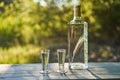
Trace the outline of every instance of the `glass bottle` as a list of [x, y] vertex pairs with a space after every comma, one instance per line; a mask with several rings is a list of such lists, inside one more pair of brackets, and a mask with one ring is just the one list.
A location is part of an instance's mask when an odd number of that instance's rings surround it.
[[75, 5], [74, 6], [74, 15], [73, 20], [72, 20], [67, 24], [69, 24], [68, 33], [68, 47], [69, 63], [69, 69], [87, 69], [88, 67], [88, 26], [87, 22], [83, 21], [81, 18], [81, 5], [79, 4]]

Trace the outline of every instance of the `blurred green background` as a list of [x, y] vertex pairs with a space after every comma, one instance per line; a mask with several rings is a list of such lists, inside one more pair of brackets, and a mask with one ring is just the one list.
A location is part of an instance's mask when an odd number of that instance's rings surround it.
[[[66, 48], [67, 50], [67, 32], [68, 24], [67, 24], [73, 17], [73, 9], [72, 0], [21, 0], [0, 0], [0, 63], [10, 63], [14, 64], [31, 63], [37, 63], [41, 62], [40, 55], [40, 50], [47, 48], [51, 49], [50, 62], [56, 62], [56, 49], [59, 48]], [[98, 61], [120, 61], [120, 0], [81, 0], [82, 10], [82, 18], [89, 23], [89, 53], [89, 61], [95, 62]], [[36, 1], [40, 1], [41, 2], [36, 2]]]

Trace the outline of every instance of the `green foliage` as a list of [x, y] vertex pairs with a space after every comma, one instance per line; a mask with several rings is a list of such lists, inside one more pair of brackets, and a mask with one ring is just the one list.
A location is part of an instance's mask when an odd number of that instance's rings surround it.
[[[12, 54], [12, 52], [9, 52], [10, 47], [18, 46], [20, 45], [24, 46], [30, 44], [44, 47], [57, 46], [62, 45], [67, 43], [67, 30], [68, 26], [67, 24], [73, 17], [73, 6], [63, 6], [60, 8], [56, 6], [55, 5], [53, 0], [45, 0], [47, 4], [47, 6], [42, 6], [38, 3], [36, 3], [32, 0], [10, 0], [10, 2], [0, 1], [0, 44], [1, 50], [5, 51], [4, 50], [3, 48], [8, 49], [4, 53], [8, 55], [8, 54]], [[86, 20], [89, 24], [89, 41], [91, 42], [98, 43], [109, 44], [113, 45], [120, 44], [119, 40], [120, 38], [120, 18], [119, 20], [120, 14], [120, 0], [81, 0], [82, 10], [82, 14], [83, 20]], [[24, 51], [19, 53], [23, 55], [24, 55], [25, 53], [25, 58], [28, 55], [27, 59], [30, 58], [26, 51], [25, 52], [23, 47], [20, 51]], [[14, 60], [10, 62], [13, 63], [26, 63], [30, 61], [17, 62]], [[4, 59], [1, 57], [4, 62], [5, 58], [7, 60], [12, 60], [12, 56], [10, 57], [4, 58]], [[106, 55], [102, 55], [104, 56], [108, 55], [107, 52], [102, 52]], [[3, 55], [2, 51], [1, 53], [0, 51], [0, 55]], [[5, 61], [4, 63], [10, 63], [6, 61]], [[69, 3], [72, 0], [68, 0]], [[0, 59], [1, 63], [3, 62]], [[18, 48], [14, 48], [15, 50]], [[32, 60], [32, 57], [31, 59], [28, 60]], [[34, 56], [36, 55], [31, 55]], [[18, 56], [21, 57], [23, 56]]]
[[[50, 40], [46, 42], [50, 43], [54, 37], [57, 37], [63, 40], [65, 40], [61, 38], [62, 37], [67, 35], [67, 22], [68, 20], [66, 16], [67, 12], [65, 12], [65, 8], [68, 12], [67, 8], [64, 7], [63, 10], [61, 10], [57, 7], [53, 5], [51, 5], [44, 7], [37, 4], [32, 1], [28, 1], [20, 0], [21, 1], [17, 2], [16, 1], [4, 7], [5, 12], [1, 12], [0, 22], [3, 24], [0, 24], [1, 28], [0, 29], [0, 41], [2, 45], [0, 46], [8, 46], [20, 44], [24, 45], [29, 44], [44, 44], [44, 42], [43, 41], [49, 38]], [[65, 14], [65, 15], [62, 14], [66, 13]], [[6, 40], [8, 41], [5, 41]]]
[[20, 47], [22, 46], [17, 46], [9, 48], [10, 49], [4, 48], [0, 48], [0, 63], [3, 64], [10, 64], [11, 63], [16, 64], [31, 63], [38, 63], [39, 62], [40, 64], [41, 61], [39, 52], [40, 48], [36, 46], [26, 45], [28, 46]]
[[113, 45], [120, 44], [119, 40], [120, 36], [119, 37], [120, 33], [120, 19], [119, 21], [120, 13], [119, 15], [120, 11], [120, 1], [118, 0], [93, 0], [89, 1], [87, 0], [83, 0], [83, 9], [84, 7], [83, 11], [85, 15], [83, 15], [85, 19], [87, 19], [89, 23], [89, 35], [93, 35], [89, 37], [92, 42], [93, 39], [93, 42], [96, 37], [96, 42], [103, 42], [103, 44], [108, 44]]
[[[94, 8], [94, 14], [96, 14], [96, 18], [97, 22], [101, 25], [101, 27], [98, 32], [99, 32], [99, 33], [101, 36], [99, 37], [105, 38], [107, 41], [108, 37], [110, 40], [114, 35], [114, 39], [112, 39], [112, 40], [117, 42], [118, 44], [118, 40], [117, 40], [119, 36], [116, 34], [120, 34], [119, 30], [117, 30], [120, 26], [120, 20], [117, 18], [120, 17], [119, 12], [120, 14], [120, 1], [118, 0], [110, 0], [108, 1], [102, 1], [99, 7]], [[102, 31], [102, 34], [100, 34], [101, 33]]]

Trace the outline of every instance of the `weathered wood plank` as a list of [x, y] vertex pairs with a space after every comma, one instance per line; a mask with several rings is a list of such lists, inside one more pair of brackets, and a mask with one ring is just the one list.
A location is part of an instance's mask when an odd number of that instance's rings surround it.
[[47, 75], [40, 74], [40, 70], [42, 69], [41, 64], [12, 64], [14, 65], [10, 64], [1, 64], [0, 67], [0, 80], [33, 80], [50, 79], [112, 79], [112, 78], [116, 79], [120, 79], [120, 63], [89, 63], [89, 69], [85, 70], [72, 70], [72, 71], [68, 69], [68, 65], [66, 62], [65, 66], [65, 70], [68, 72], [65, 74], [61, 74], [56, 72], [56, 71], [58, 68], [58, 64], [56, 63], [52, 63], [48, 65], [50, 66], [49, 67], [51, 71], [51, 73]]
[[108, 78], [106, 79], [118, 79], [119, 78], [120, 80], [120, 63], [119, 62], [115, 63], [111, 62], [106, 62], [104, 63], [91, 63], [90, 62], [88, 71], [92, 73], [93, 75], [98, 77], [99, 78], [104, 79]]

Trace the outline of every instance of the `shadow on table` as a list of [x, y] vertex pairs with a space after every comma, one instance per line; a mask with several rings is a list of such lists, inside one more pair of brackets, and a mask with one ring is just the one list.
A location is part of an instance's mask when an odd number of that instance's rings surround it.
[[91, 70], [87, 69], [96, 79], [102, 79], [100, 77], [93, 72]]
[[69, 80], [70, 78], [65, 74], [67, 73], [61, 73], [60, 75], [63, 79], [61, 80], [67, 80], [65, 79]]
[[79, 73], [71, 69], [70, 70], [71, 74], [71, 78], [78, 79], [87, 79], [87, 77], [80, 75], [77, 74]]
[[50, 80], [49, 74], [42, 74], [43, 78], [43, 80]]
[[[63, 79], [64, 80], [69, 79], [66, 74], [62, 74], [54, 72], [54, 71], [48, 74], [40, 74], [40, 68], [41, 70], [40, 66], [32, 65], [32, 68], [31, 65], [27, 64], [29, 65], [21, 65], [23, 64], [19, 65], [13, 64], [15, 65], [6, 65], [4, 66], [3, 64], [2, 69], [4, 70], [0, 70], [0, 80], [46, 80], [55, 79], [55, 80], [59, 79]], [[0, 67], [1, 69], [1, 65]]]

